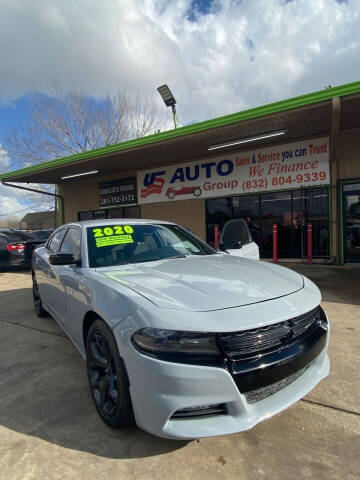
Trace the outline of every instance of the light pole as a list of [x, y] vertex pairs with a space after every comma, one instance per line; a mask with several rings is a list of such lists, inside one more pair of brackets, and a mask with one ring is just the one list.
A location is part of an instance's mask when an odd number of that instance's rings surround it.
[[171, 106], [173, 114], [174, 125], [175, 129], [179, 126], [177, 114], [176, 109], [176, 101], [172, 93], [167, 84], [165, 84], [161, 86], [157, 88], [157, 89], [161, 96], [166, 106], [169, 107]]

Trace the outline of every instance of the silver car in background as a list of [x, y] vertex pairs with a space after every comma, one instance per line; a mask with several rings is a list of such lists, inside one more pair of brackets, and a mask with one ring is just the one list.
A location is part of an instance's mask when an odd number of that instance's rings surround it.
[[329, 360], [326, 352], [329, 338], [329, 327], [326, 315], [320, 305], [321, 297], [319, 290], [310, 280], [292, 271], [270, 263], [245, 259], [214, 250], [190, 232], [174, 223], [153, 220], [114, 219], [70, 223], [57, 229], [44, 246], [35, 250], [32, 269], [34, 306], [38, 316], [50, 315], [54, 317], [86, 360], [90, 389], [96, 410], [107, 425], [117, 428], [135, 423], [150, 433], [168, 438], [187, 439], [233, 433], [249, 429], [261, 421], [288, 407], [308, 393], [329, 371]]

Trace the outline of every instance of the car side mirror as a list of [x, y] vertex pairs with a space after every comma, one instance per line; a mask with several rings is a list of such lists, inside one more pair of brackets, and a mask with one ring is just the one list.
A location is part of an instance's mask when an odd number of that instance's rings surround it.
[[51, 254], [49, 257], [49, 261], [51, 265], [69, 265], [78, 264], [73, 255], [69, 253], [57, 253], [55, 254]]

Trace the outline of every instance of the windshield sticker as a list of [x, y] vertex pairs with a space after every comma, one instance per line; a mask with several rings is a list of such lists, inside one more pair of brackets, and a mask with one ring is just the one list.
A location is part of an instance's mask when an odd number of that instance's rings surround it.
[[108, 226], [101, 228], [96, 228], [92, 229], [95, 241], [96, 247], [110, 246], [124, 244], [129, 244], [134, 242], [132, 235], [133, 231], [134, 231], [132, 227], [128, 225], [123, 226], [119, 225], [117, 226]]

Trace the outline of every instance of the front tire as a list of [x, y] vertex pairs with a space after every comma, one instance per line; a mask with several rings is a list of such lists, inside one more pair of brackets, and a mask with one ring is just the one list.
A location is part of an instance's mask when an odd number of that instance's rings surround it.
[[38, 287], [35, 277], [33, 277], [33, 295], [34, 309], [37, 316], [41, 318], [48, 317], [49, 317], [49, 315], [47, 311], [43, 308], [39, 290]]
[[113, 428], [117, 428], [126, 427], [134, 424], [134, 418], [131, 400], [129, 390], [129, 385], [124, 364], [119, 354], [115, 338], [112, 333], [103, 321], [99, 319], [92, 324], [88, 333], [86, 345], [86, 354], [87, 368], [90, 390], [94, 404], [102, 420], [109, 426]]

